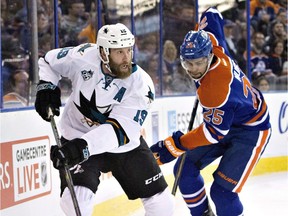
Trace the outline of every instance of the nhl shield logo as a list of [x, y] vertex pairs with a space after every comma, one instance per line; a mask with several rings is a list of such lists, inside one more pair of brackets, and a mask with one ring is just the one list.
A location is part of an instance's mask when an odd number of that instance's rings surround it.
[[41, 167], [40, 171], [41, 169], [41, 182], [43, 187], [45, 187], [45, 186], [47, 183], [47, 174], [48, 176], [47, 171], [47, 166], [46, 162], [42, 162], [40, 167]]
[[81, 71], [81, 74], [84, 80], [85, 81], [90, 80], [88, 79], [92, 78], [94, 72], [90, 70], [89, 71], [85, 70]]

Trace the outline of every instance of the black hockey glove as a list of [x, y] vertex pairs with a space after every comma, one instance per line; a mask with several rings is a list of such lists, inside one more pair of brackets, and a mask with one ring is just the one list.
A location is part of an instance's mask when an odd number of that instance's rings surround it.
[[35, 104], [35, 108], [39, 115], [45, 120], [49, 122], [50, 122], [50, 118], [48, 116], [48, 109], [50, 106], [54, 115], [59, 116], [60, 112], [61, 100], [61, 93], [60, 88], [50, 82], [45, 82], [47, 81], [40, 80], [40, 81], [37, 86], [37, 90]]
[[87, 143], [84, 139], [78, 138], [72, 140], [67, 142], [61, 147], [55, 146], [51, 146], [50, 155], [50, 159], [52, 160], [54, 168], [59, 169], [63, 169], [65, 164], [68, 168], [75, 166], [75, 165], [85, 161], [89, 158], [89, 152]]

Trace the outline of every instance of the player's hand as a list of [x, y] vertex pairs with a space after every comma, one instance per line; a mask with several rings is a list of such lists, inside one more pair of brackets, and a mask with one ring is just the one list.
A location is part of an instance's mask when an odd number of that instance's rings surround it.
[[50, 106], [54, 115], [59, 116], [60, 112], [61, 100], [61, 93], [60, 88], [50, 82], [45, 82], [47, 81], [40, 80], [39, 84], [37, 86], [37, 90], [35, 104], [35, 108], [39, 115], [46, 121], [51, 121], [49, 117], [48, 116], [48, 109]]
[[50, 159], [52, 160], [54, 168], [59, 169], [63, 169], [65, 165], [69, 168], [74, 166], [75, 165], [85, 161], [89, 158], [90, 153], [89, 152], [87, 143], [84, 139], [78, 138], [72, 140], [67, 142], [61, 147], [55, 146], [51, 146], [50, 155]]
[[150, 148], [153, 153], [156, 160], [159, 165], [166, 163], [167, 163], [182, 155], [182, 154], [189, 149], [187, 149], [181, 145], [180, 141], [180, 137], [184, 134], [180, 131], [176, 131], [178, 132], [174, 132], [172, 136], [169, 137], [164, 140], [158, 142], [150, 147]]

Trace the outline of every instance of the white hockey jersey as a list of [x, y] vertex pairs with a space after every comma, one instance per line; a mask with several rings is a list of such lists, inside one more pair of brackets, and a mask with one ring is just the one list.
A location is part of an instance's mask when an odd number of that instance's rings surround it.
[[69, 140], [76, 138], [82, 138], [87, 141], [90, 154], [97, 154], [105, 152], [110, 152], [117, 153], [130, 151], [140, 145], [140, 129], [148, 113], [151, 104], [154, 99], [155, 93], [153, 82], [148, 74], [141, 68], [137, 65], [133, 64], [132, 75], [125, 79], [119, 79], [103, 73], [101, 67], [101, 61], [98, 54], [97, 45], [88, 43], [73, 47], [52, 50], [47, 53], [44, 58], [39, 58], [39, 74], [40, 80], [49, 81], [57, 85], [62, 76], [67, 77], [72, 81], [72, 92], [64, 108], [59, 125], [60, 132], [63, 137]]

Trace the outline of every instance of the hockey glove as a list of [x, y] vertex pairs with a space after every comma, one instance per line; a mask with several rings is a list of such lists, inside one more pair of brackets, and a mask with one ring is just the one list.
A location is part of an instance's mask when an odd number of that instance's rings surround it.
[[159, 165], [170, 162], [171, 161], [180, 156], [186, 151], [188, 150], [187, 148], [183, 147], [180, 143], [180, 137], [184, 134], [180, 131], [176, 131], [178, 132], [174, 132], [173, 135], [162, 141], [160, 141], [150, 147], [151, 150], [154, 154], [156, 160]]
[[54, 168], [59, 169], [63, 169], [65, 165], [69, 168], [75, 166], [75, 165], [85, 161], [89, 158], [90, 153], [89, 152], [87, 143], [84, 139], [78, 138], [72, 140], [67, 142], [61, 147], [55, 146], [51, 146], [50, 155], [50, 159], [52, 160]]
[[54, 115], [59, 116], [60, 112], [61, 100], [61, 93], [60, 88], [50, 82], [45, 82], [47, 81], [40, 80], [39, 84], [37, 86], [37, 90], [35, 104], [35, 108], [39, 115], [45, 120], [49, 122], [51, 121], [49, 117], [48, 116], [48, 109], [50, 106]]

